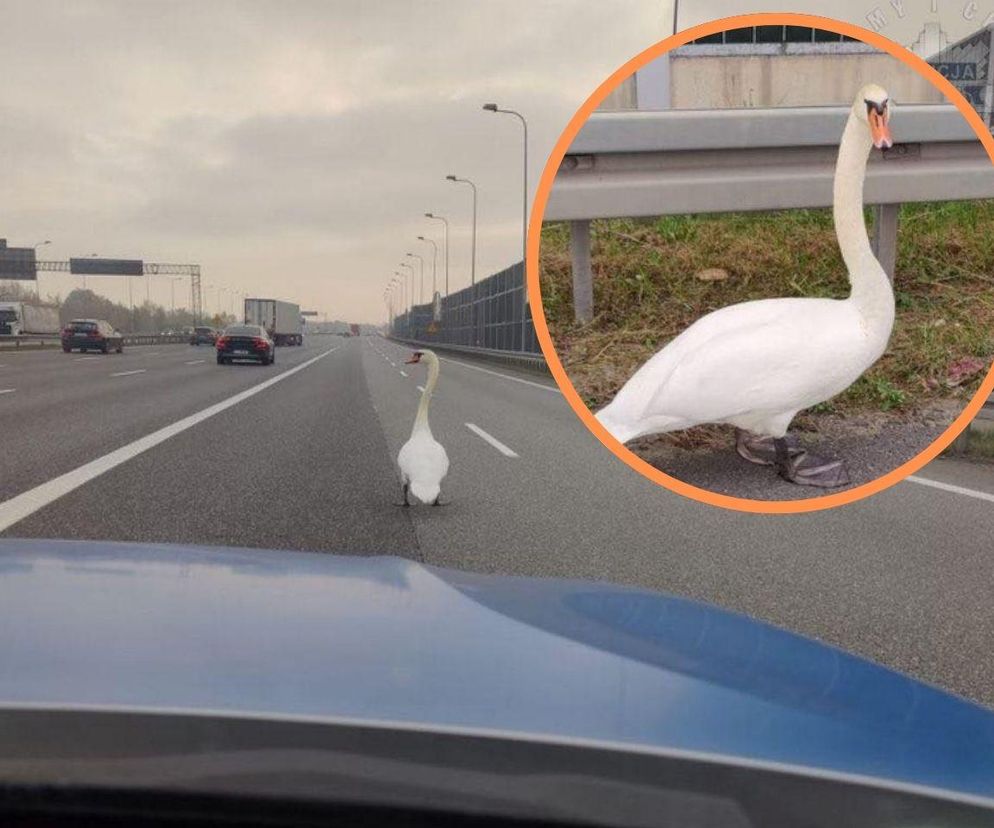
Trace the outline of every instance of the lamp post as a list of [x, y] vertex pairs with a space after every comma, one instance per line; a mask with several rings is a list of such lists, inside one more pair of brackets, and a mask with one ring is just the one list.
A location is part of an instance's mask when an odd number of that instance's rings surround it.
[[409, 257], [416, 258], [420, 261], [420, 276], [418, 296], [419, 304], [423, 304], [424, 300], [423, 292], [424, 282], [424, 258], [419, 254], [408, 252], [405, 255]]
[[175, 283], [178, 281], [182, 281], [182, 277], [177, 276], [175, 277], [169, 277], [170, 281], [171, 307], [171, 312], [175, 315]]
[[433, 248], [432, 288], [432, 302], [434, 302], [434, 297], [437, 291], [436, 281], [437, 265], [437, 258], [438, 248], [437, 244], [433, 239], [427, 238], [420, 234], [417, 239], [431, 244]]
[[523, 200], [522, 221], [522, 269], [521, 336], [521, 350], [524, 350], [526, 326], [527, 294], [527, 287], [525, 278], [527, 255], [528, 198], [528, 139], [527, 122], [522, 114], [513, 110], [500, 108], [496, 103], [488, 103], [483, 105], [483, 110], [498, 113], [513, 115], [520, 120], [523, 128], [523, 185], [522, 196]]
[[410, 280], [408, 283], [407, 297], [408, 311], [409, 313], [413, 308], [413, 302], [414, 270], [413, 265], [406, 262], [401, 262], [399, 266], [408, 268], [410, 272]]
[[398, 270], [394, 270], [393, 275], [397, 277], [396, 281], [400, 288], [400, 310], [407, 314], [407, 285], [404, 284], [404, 274]]
[[446, 175], [447, 180], [459, 183], [466, 183], [472, 188], [473, 194], [472, 223], [471, 262], [471, 285], [475, 285], [476, 245], [477, 205], [477, 188], [475, 184], [468, 179], [458, 177], [454, 175]]
[[472, 189], [473, 195], [472, 220], [471, 265], [471, 285], [472, 289], [470, 298], [471, 304], [471, 320], [473, 341], [473, 345], [479, 345], [476, 319], [477, 315], [477, 299], [475, 287], [476, 245], [477, 217], [477, 187], [471, 180], [447, 174], [446, 179], [454, 182], [469, 184]]
[[445, 295], [447, 298], [449, 290], [449, 254], [448, 231], [448, 222], [446, 218], [435, 215], [430, 212], [426, 212], [425, 217], [443, 222], [443, 235], [445, 266]]

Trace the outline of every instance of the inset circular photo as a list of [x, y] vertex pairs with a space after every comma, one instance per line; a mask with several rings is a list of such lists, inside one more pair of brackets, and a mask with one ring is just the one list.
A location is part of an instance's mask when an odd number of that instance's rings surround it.
[[972, 419], [994, 386], [994, 141], [982, 115], [991, 91], [977, 92], [960, 66], [953, 86], [948, 66], [976, 59], [955, 44], [939, 54], [919, 56], [870, 31], [822, 17], [763, 13], [718, 21], [680, 33], [631, 60], [595, 91], [565, 129], [545, 169], [531, 219], [528, 277], [538, 336], [558, 382], [581, 419], [622, 460], [663, 486], [715, 505], [756, 512], [801, 512], [852, 502], [894, 484], [938, 455]]

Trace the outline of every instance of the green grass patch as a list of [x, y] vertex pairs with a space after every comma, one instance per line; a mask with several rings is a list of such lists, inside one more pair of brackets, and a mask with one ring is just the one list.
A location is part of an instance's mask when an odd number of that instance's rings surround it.
[[[557, 350], [578, 392], [592, 407], [604, 404], [644, 361], [695, 320], [719, 307], [760, 298], [799, 296], [845, 298], [850, 290], [834, 231], [830, 210], [794, 210], [774, 213], [746, 213], [595, 221], [592, 228], [595, 319], [582, 327], [574, 322], [568, 224], [554, 222], [543, 227], [540, 266], [544, 310]], [[972, 397], [994, 356], [994, 201], [905, 205], [901, 210], [895, 294], [898, 317], [887, 353], [845, 393], [815, 409], [844, 414], [856, 411], [910, 412], [933, 401]], [[696, 275], [708, 269], [724, 269], [728, 278], [707, 281]]]

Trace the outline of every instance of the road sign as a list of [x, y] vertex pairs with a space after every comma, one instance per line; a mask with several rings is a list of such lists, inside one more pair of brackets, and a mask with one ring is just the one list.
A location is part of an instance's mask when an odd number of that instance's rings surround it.
[[0, 239], [0, 279], [13, 280], [33, 280], [37, 279], [36, 270], [35, 248], [25, 248], [7, 247], [5, 239]]
[[70, 258], [70, 273], [84, 275], [119, 275], [142, 276], [144, 272], [143, 260], [137, 260], [107, 259], [91, 257], [87, 258]]

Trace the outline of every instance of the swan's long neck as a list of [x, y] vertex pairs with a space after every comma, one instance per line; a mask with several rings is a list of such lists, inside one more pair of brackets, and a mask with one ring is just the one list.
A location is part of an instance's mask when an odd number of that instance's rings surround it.
[[439, 363], [437, 357], [430, 357], [425, 360], [428, 365], [428, 376], [426, 384], [422, 393], [412, 432], [425, 431], [430, 432], [428, 421], [428, 412], [431, 396], [438, 380], [439, 372]]
[[863, 190], [867, 163], [871, 147], [868, 129], [852, 110], [849, 117], [840, 146], [833, 185], [833, 215], [835, 228], [842, 255], [848, 271], [852, 288], [851, 299], [864, 313], [886, 316], [888, 307], [893, 315], [893, 295], [889, 280], [872, 252], [863, 215]]

